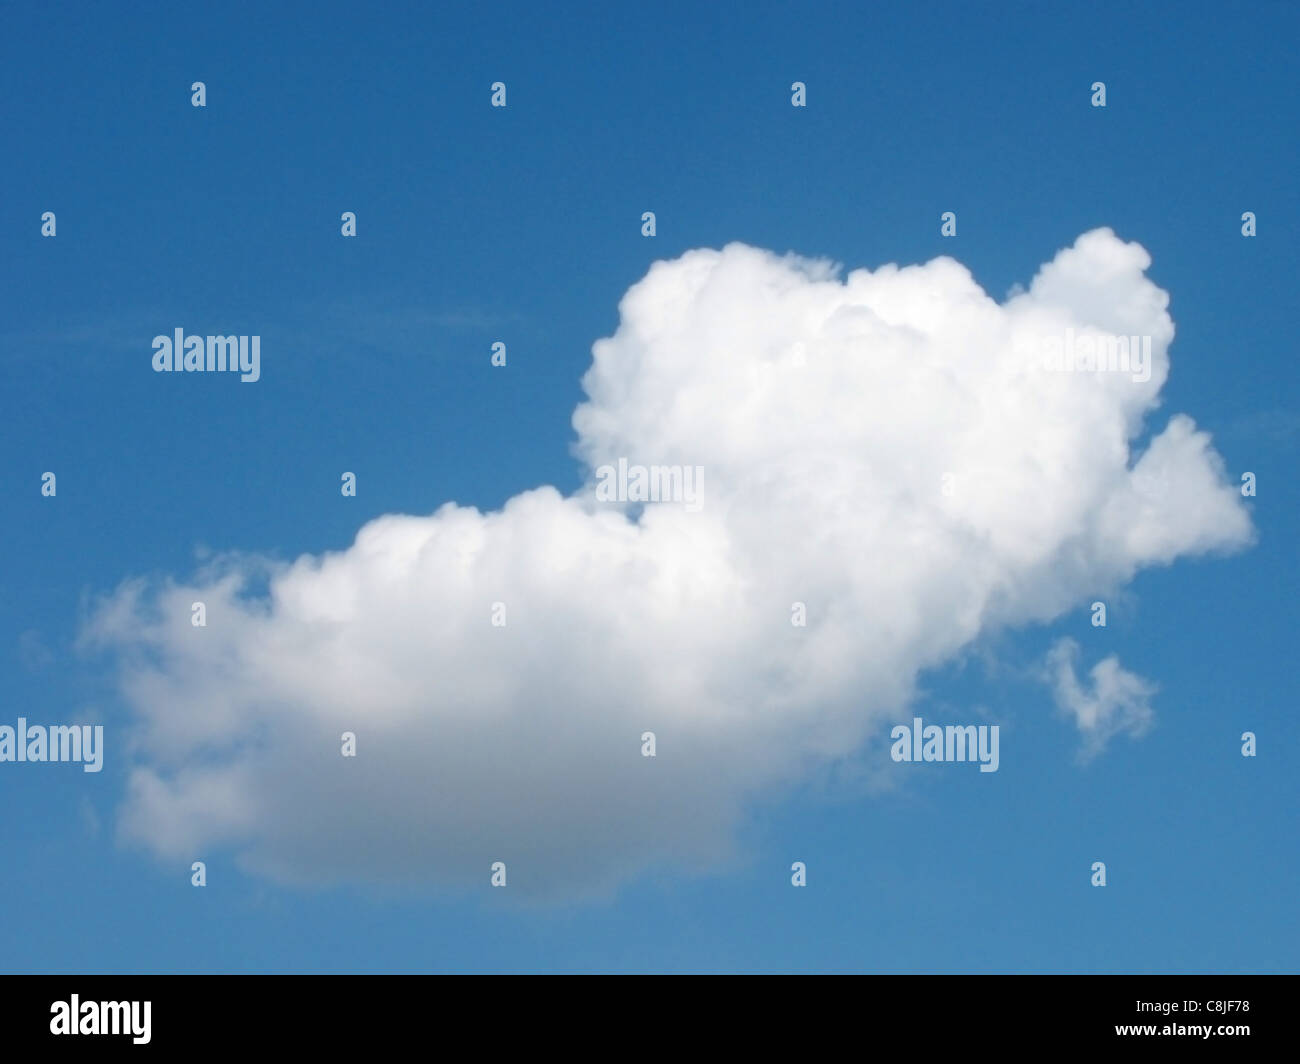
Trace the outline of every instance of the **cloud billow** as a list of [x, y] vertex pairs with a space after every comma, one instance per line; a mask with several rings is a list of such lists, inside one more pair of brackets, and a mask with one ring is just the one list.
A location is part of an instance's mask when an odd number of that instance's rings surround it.
[[[746, 802], [809, 777], [905, 717], [917, 677], [1000, 626], [1046, 622], [1150, 565], [1247, 546], [1253, 535], [1247, 511], [1205, 435], [1183, 414], [1170, 418], [1140, 455], [1133, 452], [1166, 378], [1173, 325], [1142, 248], [1097, 229], [1044, 265], [1028, 289], [997, 303], [952, 259], [855, 271], [735, 244], [658, 263], [622, 297], [617, 332], [597, 342], [573, 423], [587, 484], [570, 497], [543, 486], [486, 513], [449, 503], [430, 516], [387, 515], [364, 525], [350, 549], [282, 564], [232, 555], [182, 582], [128, 582], [101, 603], [85, 635], [120, 657], [123, 695], [134, 716], [133, 765], [120, 830], [164, 857], [187, 860], [228, 846], [255, 872], [288, 882], [405, 882], [455, 888], [486, 885], [491, 861], [507, 862], [510, 888], [539, 896], [573, 896], [610, 887], [653, 866], [706, 870], [727, 862]], [[1026, 341], [1069, 331], [1150, 337], [1150, 379], [1119, 373], [1049, 372]], [[599, 500], [596, 469], [619, 461], [705, 470], [698, 507]], [[1107, 734], [1146, 723], [1145, 689], [1136, 679], [1123, 717], [1070, 687], [1072, 712]], [[190, 628], [190, 603], [206, 602], [207, 628]], [[341, 732], [357, 733], [357, 757], [340, 757]], [[642, 732], [656, 732], [657, 757], [641, 757]], [[807, 627], [791, 625], [792, 603], [806, 604]], [[490, 623], [494, 602], [506, 604], [506, 625]], [[1115, 665], [1093, 682], [1129, 676]]]

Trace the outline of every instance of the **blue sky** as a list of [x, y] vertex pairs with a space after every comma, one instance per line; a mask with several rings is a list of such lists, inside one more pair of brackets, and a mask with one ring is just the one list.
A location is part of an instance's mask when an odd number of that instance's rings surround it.
[[[743, 14], [688, 5], [546, 7], [506, 4], [469, 12], [322, 5], [10, 8], [0, 54], [4, 196], [0, 199], [2, 536], [0, 655], [7, 695], [0, 720], [66, 721], [92, 711], [107, 727], [105, 771], [0, 763], [0, 969], [11, 971], [873, 971], [1268, 972], [1297, 970], [1295, 716], [1297, 382], [1290, 288], [1298, 269], [1293, 6], [1081, 4], [1072, 12], [1009, 4], [754, 5]], [[746, 803], [737, 861], [699, 876], [670, 867], [633, 877], [604, 900], [525, 906], [482, 891], [389, 891], [367, 885], [284, 886], [242, 869], [230, 847], [204, 852], [210, 885], [192, 889], [188, 866], [119, 839], [130, 717], [111, 656], [77, 649], [91, 601], [130, 577], [192, 574], [199, 550], [295, 556], [347, 549], [363, 523], [386, 513], [429, 514], [449, 499], [489, 511], [535, 485], [580, 488], [571, 420], [595, 341], [618, 328], [618, 301], [654, 261], [736, 241], [872, 269], [954, 255], [997, 300], [1082, 234], [1103, 225], [1146, 248], [1178, 331], [1154, 429], [1181, 410], [1211, 433], [1231, 479], [1253, 470], [1255, 545], [1223, 558], [1186, 558], [1142, 571], [1111, 604], [1108, 628], [1090, 626], [1086, 600], [1049, 625], [1011, 626], [922, 679], [917, 712], [929, 719], [1002, 721], [1002, 768], [994, 775], [950, 765], [884, 793], [819, 777]], [[1111, 653], [1156, 685], [1154, 729], [1080, 764], [1078, 736], [1032, 671], [1060, 636], [1080, 642], [1086, 664]], [[261, 334], [263, 378], [254, 385], [149, 372], [152, 336], [176, 328]], [[359, 470], [358, 497], [339, 498], [339, 470]], [[509, 344], [508, 369], [487, 365], [494, 340]], [[58, 499], [40, 497], [42, 471], [58, 471]], [[790, 887], [791, 861], [808, 862], [809, 887]], [[1092, 81], [1107, 82], [1107, 108], [1088, 106]], [[958, 212], [958, 236], [940, 237], [939, 214]], [[1259, 734], [1259, 756], [1240, 757], [1242, 731]], [[357, 212], [358, 237], [339, 237], [343, 210]], [[808, 83], [808, 108], [789, 106], [794, 80]], [[1107, 861], [1108, 886], [1089, 886], [1092, 861]], [[495, 80], [508, 83], [508, 107], [488, 106]], [[58, 237], [40, 238], [44, 210], [57, 212]], [[207, 83], [207, 108], [189, 106], [194, 80]], [[642, 211], [657, 213], [657, 236], [640, 235]], [[1240, 235], [1245, 210], [1257, 213], [1259, 236]]]

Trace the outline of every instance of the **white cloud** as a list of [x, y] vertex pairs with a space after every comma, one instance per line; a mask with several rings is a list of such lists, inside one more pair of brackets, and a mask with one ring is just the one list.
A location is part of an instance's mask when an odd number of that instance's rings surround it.
[[[906, 711], [916, 677], [997, 626], [1046, 621], [1148, 565], [1250, 542], [1250, 520], [1203, 433], [1176, 416], [1136, 461], [1131, 447], [1166, 378], [1172, 329], [1165, 295], [1146, 278], [1147, 252], [1099, 229], [1058, 254], [1028, 287], [999, 305], [953, 259], [839, 275], [833, 266], [735, 244], [658, 263], [624, 296], [616, 335], [597, 342], [574, 423], [588, 486], [569, 498], [548, 487], [524, 493], [490, 514], [449, 504], [430, 516], [385, 516], [363, 527], [351, 549], [278, 566], [243, 557], [219, 560], [186, 583], [127, 584], [105, 602], [86, 633], [121, 656], [124, 694], [139, 724], [122, 830], [165, 856], [183, 858], [228, 844], [256, 871], [285, 880], [393, 880], [483, 886], [492, 860], [507, 861], [512, 891], [566, 894], [615, 883], [650, 865], [710, 868], [727, 858], [737, 818], [750, 796], [806, 778]], [[1026, 356], [1022, 337], [1085, 328], [1153, 337], [1150, 381], [1113, 373], [1048, 373]], [[703, 508], [661, 505], [634, 517], [595, 499], [595, 468], [625, 456], [631, 463], [704, 466]], [[339, 757], [342, 731], [358, 733], [358, 758]], [[207, 602], [208, 628], [191, 629], [189, 605]], [[658, 758], [640, 757], [642, 731], [658, 734]], [[807, 603], [808, 627], [789, 624], [794, 601]], [[489, 624], [494, 601], [507, 603], [507, 627]], [[252, 580], [269, 574], [269, 595], [251, 596]]]
[[1073, 718], [1084, 738], [1083, 758], [1090, 758], [1101, 752], [1113, 736], [1126, 733], [1133, 737], [1141, 736], [1149, 730], [1155, 719], [1149, 700], [1156, 692], [1156, 686], [1121, 667], [1116, 656], [1111, 655], [1094, 665], [1090, 672], [1092, 691], [1087, 691], [1080, 683], [1074, 667], [1079, 655], [1079, 645], [1072, 639], [1060, 639], [1047, 655], [1047, 667], [1058, 709]]

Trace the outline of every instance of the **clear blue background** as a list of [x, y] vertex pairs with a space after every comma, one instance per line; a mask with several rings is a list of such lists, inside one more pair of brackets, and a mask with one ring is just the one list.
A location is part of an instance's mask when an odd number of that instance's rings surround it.
[[[977, 658], [926, 679], [926, 717], [983, 707], [1003, 721], [1000, 772], [939, 771], [894, 794], [787, 795], [753, 811], [745, 867], [703, 880], [664, 875], [630, 885], [611, 903], [532, 911], [481, 898], [385, 897], [366, 890], [287, 891], [241, 876], [229, 853], [206, 854], [210, 886], [113, 841], [124, 760], [90, 776], [71, 766], [0, 765], [0, 970], [116, 972], [530, 970], [1297, 971], [1296, 628], [1297, 414], [1296, 6], [1288, 4], [838, 4], [492, 4], [473, 10], [320, 3], [5, 5], [0, 31], [0, 676], [0, 720], [62, 721], [88, 706], [121, 721], [108, 664], [74, 651], [85, 599], [134, 574], [190, 572], [198, 546], [293, 555], [345, 547], [365, 519], [387, 512], [428, 513], [448, 499], [489, 508], [538, 483], [577, 487], [570, 420], [593, 341], [615, 329], [617, 300], [654, 259], [735, 240], [871, 267], [953, 254], [998, 298], [1082, 232], [1102, 224], [1149, 249], [1178, 330], [1163, 412], [1187, 411], [1212, 432], [1231, 473], [1256, 472], [1258, 546], [1230, 559], [1185, 562], [1140, 576], [1104, 631], [1090, 628], [1085, 604], [1050, 630], [1004, 634], [991, 649], [1008, 667], [991, 675]], [[1077, 734], [1023, 672], [1062, 634], [1082, 642], [1085, 665], [1108, 652], [1159, 684], [1156, 730], [1079, 767]], [[262, 335], [262, 381], [154, 376], [150, 340], [174, 328]], [[340, 500], [339, 470], [356, 470], [365, 490]], [[793, 859], [809, 863], [809, 888], [789, 887]], [[494, 340], [509, 345], [508, 370], [487, 365]], [[58, 500], [39, 496], [42, 471], [58, 472]], [[1239, 756], [1241, 731], [1259, 733], [1259, 757]], [[1089, 887], [1089, 865], [1106, 860], [1110, 886]], [[958, 237], [940, 238], [939, 214], [957, 211]], [[338, 236], [342, 211], [357, 212], [357, 239]], [[1089, 107], [1092, 81], [1107, 82], [1108, 108]], [[508, 83], [508, 108], [488, 106], [494, 80]], [[808, 108], [790, 107], [792, 81], [808, 83]], [[1240, 236], [1242, 211], [1257, 212], [1259, 237]], [[44, 210], [58, 213], [58, 237], [40, 238]], [[207, 109], [189, 105], [194, 80], [207, 82]], [[657, 212], [658, 236], [639, 235], [643, 210]]]

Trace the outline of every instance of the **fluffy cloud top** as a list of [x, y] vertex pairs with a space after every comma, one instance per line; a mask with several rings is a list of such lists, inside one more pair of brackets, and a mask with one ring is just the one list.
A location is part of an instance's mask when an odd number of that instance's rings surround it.
[[[129, 837], [175, 859], [230, 845], [253, 870], [287, 881], [371, 880], [483, 885], [491, 861], [507, 861], [511, 887], [544, 895], [603, 888], [651, 865], [708, 868], [727, 858], [737, 818], [751, 795], [805, 778], [907, 711], [917, 676], [998, 626], [1048, 620], [1149, 565], [1250, 542], [1251, 523], [1206, 436], [1178, 414], [1137, 457], [1131, 449], [1165, 382], [1173, 330], [1165, 294], [1146, 278], [1147, 252], [1098, 229], [1056, 255], [1026, 289], [999, 305], [952, 259], [855, 271], [735, 244], [658, 263], [624, 295], [616, 334], [596, 343], [574, 424], [589, 483], [572, 497], [542, 486], [487, 514], [449, 503], [430, 516], [385, 516], [362, 527], [351, 549], [283, 564], [228, 558], [182, 583], [128, 583], [103, 602], [86, 635], [121, 657], [123, 693], [135, 716], [134, 766], [120, 826]], [[702, 505], [602, 503], [595, 470], [619, 462], [704, 467]], [[1083, 332], [1152, 338], [1149, 380], [1120, 372], [1052, 372], [1043, 367], [1043, 340]], [[1113, 713], [1078, 702], [1079, 722], [1113, 731]], [[207, 603], [208, 627], [190, 628], [190, 602]], [[358, 757], [340, 758], [341, 732], [357, 733]], [[641, 757], [641, 732], [656, 732], [658, 757]], [[807, 627], [791, 625], [792, 603], [806, 603]], [[506, 626], [491, 625], [492, 603], [506, 604]], [[248, 592], [265, 575], [269, 593]]]

